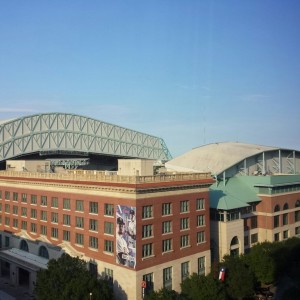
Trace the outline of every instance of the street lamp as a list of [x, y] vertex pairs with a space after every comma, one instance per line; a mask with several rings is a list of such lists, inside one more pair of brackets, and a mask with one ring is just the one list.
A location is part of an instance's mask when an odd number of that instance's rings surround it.
[[90, 300], [92, 300], [92, 292], [90, 292], [89, 296], [90, 294]]

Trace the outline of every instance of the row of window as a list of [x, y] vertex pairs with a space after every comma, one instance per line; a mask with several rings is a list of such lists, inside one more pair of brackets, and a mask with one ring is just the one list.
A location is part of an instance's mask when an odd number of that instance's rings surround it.
[[[143, 206], [142, 213], [142, 217], [143, 219], [152, 218], [153, 216], [153, 206], [151, 205], [147, 205], [149, 206]], [[172, 215], [173, 211], [173, 203], [163, 203], [162, 206], [162, 215], [164, 216], [168, 215]], [[182, 200], [184, 201], [180, 201], [180, 212], [182, 213], [189, 212], [190, 210], [190, 201], [188, 200]], [[204, 210], [205, 208], [205, 199], [203, 198], [198, 198], [200, 199], [196, 199], [196, 210]]]
[[[289, 217], [288, 213], [284, 213], [286, 214], [278, 215], [274, 216], [273, 218], [273, 222], [274, 228], [279, 227], [280, 225], [280, 216], [282, 220], [282, 226], [287, 225], [289, 224], [289, 220], [288, 215]], [[294, 212], [294, 220], [295, 222], [299, 222], [300, 220], [300, 210]]]
[[[148, 225], [143, 225], [142, 230], [142, 238], [146, 238], [154, 236], [153, 235], [153, 225], [151, 224], [146, 224]], [[170, 220], [162, 222], [162, 234], [171, 233], [172, 233], [173, 229], [172, 228], [173, 221]], [[190, 218], [186, 217], [188, 218], [181, 218], [180, 221], [180, 230], [185, 230], [190, 228]], [[205, 224], [205, 215], [198, 215], [196, 216], [197, 220], [197, 225], [198, 227], [206, 225]]]
[[[147, 243], [149, 244], [144, 244], [142, 247], [142, 257], [144, 258], [149, 257], [154, 255], [154, 244], [152, 243]], [[166, 252], [174, 250], [173, 249], [173, 244], [174, 242], [172, 238], [168, 239], [166, 239], [162, 241], [162, 252]], [[184, 235], [180, 236], [180, 248], [189, 247], [190, 245], [190, 235]], [[206, 241], [205, 238], [205, 231], [201, 231], [196, 233], [196, 236], [197, 244], [203, 243]]]
[[[173, 288], [173, 276], [178, 274], [174, 274], [173, 267], [168, 267], [163, 269], [163, 287], [172, 290]], [[150, 273], [143, 275], [143, 280], [146, 284], [145, 293], [147, 294], [152, 290], [154, 290], [154, 281], [155, 283], [154, 275], [153, 273]], [[181, 282], [185, 280], [191, 273], [190, 268], [190, 262], [188, 261], [186, 262], [181, 263]], [[198, 260], [198, 275], [205, 275], [205, 257], [199, 257]]]
[[[91, 213], [98, 214], [99, 209], [98, 208], [98, 202], [89, 201], [89, 212]], [[104, 214], [106, 215], [113, 216], [114, 214], [114, 208], [112, 204], [105, 204], [104, 207]], [[84, 211], [84, 207], [85, 201], [83, 200], [75, 200], [75, 210], [78, 211]], [[71, 199], [67, 198], [63, 198], [63, 209], [70, 210], [71, 208]], [[59, 206], [59, 199], [56, 197], [51, 197], [50, 203], [52, 208], [58, 208]], [[42, 206], [48, 206], [48, 200], [47, 196], [40, 196], [40, 203], [38, 203]], [[37, 195], [30, 195], [30, 203], [34, 205], [38, 204], [37, 198], [38, 199]], [[27, 203], [27, 194], [23, 193], [21, 195], [21, 202], [26, 203]], [[18, 193], [14, 192], [13, 193], [13, 201], [19, 202], [18, 201]], [[5, 194], [5, 200], [10, 200], [10, 192], [6, 191]], [[2, 191], [0, 191], [0, 199], [2, 199]]]
[[[280, 205], [277, 204], [274, 208], [274, 212], [276, 212], [280, 211]], [[285, 203], [283, 206], [283, 210], [285, 210], [289, 209], [288, 203]], [[300, 200], [297, 200], [295, 204], [295, 208], [300, 207]]]
[[[75, 217], [75, 227], [78, 228], [84, 228], [84, 222], [88, 220], [89, 226], [89, 230], [98, 232], [98, 220], [96, 219], [92, 219], [86, 220], [82, 217]], [[105, 221], [104, 224], [104, 233], [112, 235], [114, 235], [114, 223]], [[63, 225], [70, 226], [71, 226], [71, 216], [69, 215], [64, 214], [63, 217]], [[59, 223], [58, 214], [59, 213], [51, 213], [51, 222], [57, 224]], [[41, 210], [41, 214], [40, 219], [43, 221], [47, 221], [47, 212]], [[12, 225], [13, 227], [18, 228], [19, 224], [19, 220], [14, 218], [13, 220], [12, 218]], [[11, 226], [11, 218], [9, 217], [5, 217], [5, 223], [3, 223], [7, 226]], [[36, 212], [37, 211], [31, 211], [31, 218], [33, 219], [37, 219]], [[2, 224], [2, 217], [0, 214], [0, 224]], [[21, 221], [22, 223], [28, 221]]]

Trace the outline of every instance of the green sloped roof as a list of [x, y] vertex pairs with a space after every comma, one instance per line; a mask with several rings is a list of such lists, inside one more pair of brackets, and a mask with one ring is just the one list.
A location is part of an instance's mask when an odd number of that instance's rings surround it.
[[230, 210], [238, 208], [245, 207], [249, 206], [249, 203], [254, 202], [260, 201], [260, 199], [257, 195], [257, 193], [251, 180], [246, 176], [240, 176], [227, 179], [225, 186], [223, 181], [214, 183], [210, 188], [210, 207], [222, 210]]

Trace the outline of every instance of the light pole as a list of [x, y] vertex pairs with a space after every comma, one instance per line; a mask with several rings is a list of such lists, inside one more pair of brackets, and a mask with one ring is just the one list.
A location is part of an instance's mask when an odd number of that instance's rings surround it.
[[90, 292], [89, 297], [90, 295], [90, 300], [92, 300], [92, 292]]

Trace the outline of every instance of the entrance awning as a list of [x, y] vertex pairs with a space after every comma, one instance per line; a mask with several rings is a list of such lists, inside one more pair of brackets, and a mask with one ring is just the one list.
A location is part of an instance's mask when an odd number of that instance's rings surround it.
[[11, 263], [14, 263], [20, 267], [24, 268], [25, 269], [34, 271], [38, 271], [41, 269], [47, 269], [47, 265], [49, 260], [47, 259], [33, 254], [16, 248], [10, 248], [12, 249], [1, 250], [0, 253], [0, 259], [4, 260]]

